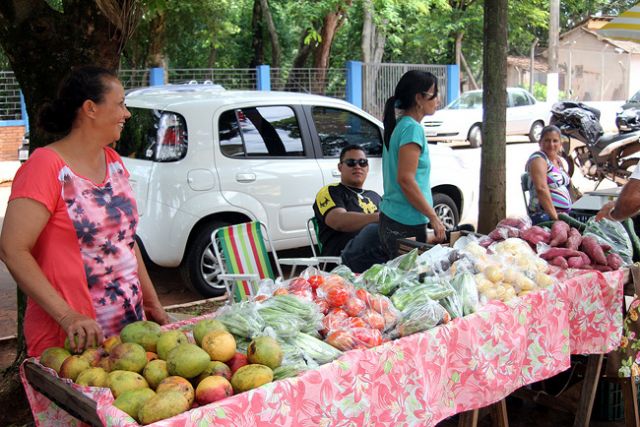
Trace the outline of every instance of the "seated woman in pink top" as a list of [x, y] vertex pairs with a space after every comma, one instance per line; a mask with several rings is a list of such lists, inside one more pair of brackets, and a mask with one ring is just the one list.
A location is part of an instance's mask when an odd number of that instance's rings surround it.
[[45, 147], [36, 149], [15, 176], [0, 238], [0, 255], [20, 288], [28, 297], [24, 328], [28, 355], [37, 357], [45, 349], [52, 346], [62, 346], [67, 336], [72, 344], [77, 338], [77, 350], [98, 345], [107, 337], [118, 333], [126, 324], [147, 318], [164, 325], [169, 320], [159, 301], [142, 259], [135, 237], [138, 220], [137, 207], [128, 179], [129, 175], [117, 153], [109, 145], [118, 140], [125, 122], [131, 116], [124, 103], [124, 89], [114, 73], [102, 68], [86, 66], [73, 70], [60, 85], [57, 100], [42, 109], [38, 124], [43, 130], [60, 138]]

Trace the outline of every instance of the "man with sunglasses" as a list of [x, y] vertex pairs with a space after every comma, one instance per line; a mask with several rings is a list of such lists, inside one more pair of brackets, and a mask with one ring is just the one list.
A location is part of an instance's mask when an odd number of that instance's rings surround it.
[[338, 166], [341, 176], [340, 183], [331, 184], [324, 187], [318, 192], [313, 207], [319, 228], [319, 237], [322, 248], [322, 256], [341, 256], [343, 265], [348, 266], [353, 272], [362, 272], [374, 264], [383, 262], [387, 260], [381, 248], [378, 233], [378, 222], [379, 216], [378, 207], [382, 197], [374, 191], [363, 189], [368, 173], [369, 167], [365, 152], [357, 145], [350, 145], [342, 149]]

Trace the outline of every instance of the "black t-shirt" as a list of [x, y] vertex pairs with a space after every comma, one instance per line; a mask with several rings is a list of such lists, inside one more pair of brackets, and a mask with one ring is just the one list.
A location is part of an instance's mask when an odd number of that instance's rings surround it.
[[337, 231], [326, 225], [324, 220], [329, 211], [337, 207], [343, 208], [347, 211], [352, 212], [358, 212], [370, 214], [377, 212], [381, 197], [374, 191], [351, 188], [340, 183], [327, 185], [318, 192], [313, 208], [319, 227], [319, 238], [322, 245], [322, 255], [329, 256], [338, 256], [351, 238], [352, 239], [358, 232], [349, 233]]

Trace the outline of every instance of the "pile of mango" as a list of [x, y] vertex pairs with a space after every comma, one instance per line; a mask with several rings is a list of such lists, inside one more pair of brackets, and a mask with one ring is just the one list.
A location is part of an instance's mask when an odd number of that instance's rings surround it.
[[150, 321], [140, 321], [129, 324], [121, 331], [120, 335], [107, 338], [99, 348], [90, 348], [79, 354], [72, 354], [68, 340], [64, 347], [52, 347], [45, 350], [40, 357], [40, 364], [55, 370], [61, 377], [70, 379], [80, 386], [109, 387], [114, 397], [114, 405], [142, 424], [148, 424], [177, 415], [194, 407], [211, 403], [232, 395], [252, 389], [273, 381], [273, 370], [281, 365], [283, 357], [282, 349], [276, 340], [267, 336], [256, 337], [249, 345], [246, 354], [237, 352], [235, 339], [222, 323], [214, 319], [205, 319], [195, 324], [192, 332], [193, 340], [182, 330], [163, 331], [157, 323]]

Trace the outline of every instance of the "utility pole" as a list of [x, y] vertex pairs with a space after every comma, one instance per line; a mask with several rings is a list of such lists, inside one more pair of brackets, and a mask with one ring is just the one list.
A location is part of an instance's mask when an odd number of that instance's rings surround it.
[[548, 59], [549, 73], [547, 79], [547, 101], [554, 102], [558, 100], [558, 85], [559, 81], [558, 74], [558, 56], [559, 30], [560, 0], [550, 0], [550, 12], [548, 52]]

